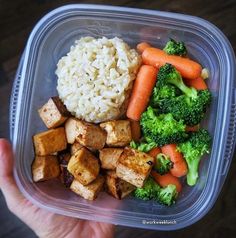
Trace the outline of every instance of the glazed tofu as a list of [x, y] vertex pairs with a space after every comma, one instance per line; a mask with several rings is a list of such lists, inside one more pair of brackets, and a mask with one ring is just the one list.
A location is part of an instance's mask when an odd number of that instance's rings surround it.
[[107, 171], [106, 178], [105, 182], [108, 193], [118, 199], [121, 199], [130, 194], [136, 187], [133, 185], [121, 179], [117, 176], [115, 171]]
[[35, 149], [35, 154], [41, 156], [53, 154], [53, 153], [64, 150], [67, 146], [67, 142], [64, 128], [62, 127], [58, 127], [60, 128], [53, 129], [47, 130], [49, 131], [42, 132], [33, 136], [34, 147]]
[[58, 161], [56, 156], [50, 155], [46, 155], [48, 156], [36, 156], [32, 164], [32, 169], [33, 181], [36, 182], [44, 181], [52, 179], [58, 177], [60, 173], [60, 169]]
[[46, 104], [43, 105], [38, 111], [39, 115], [43, 121], [47, 128], [52, 129], [50, 128], [55, 128], [63, 124], [69, 116], [70, 114], [67, 110], [65, 106], [59, 98], [60, 97], [51, 97]]
[[109, 146], [120, 147], [128, 145], [132, 139], [131, 130], [130, 121], [126, 120], [113, 120], [115, 121], [110, 121], [103, 123], [100, 124], [100, 127], [104, 129], [107, 133], [107, 135], [106, 144]]
[[101, 163], [101, 167], [105, 169], [114, 170], [116, 169], [117, 163], [119, 158], [123, 151], [123, 149], [119, 148], [103, 148], [103, 149], [99, 151], [99, 158]]
[[98, 193], [102, 190], [104, 182], [104, 180], [105, 180], [103, 176], [99, 175], [93, 182], [88, 185], [84, 185], [79, 181], [75, 179], [73, 181], [70, 187], [70, 188], [72, 191], [86, 199], [90, 200], [94, 200], [98, 195]]
[[66, 123], [65, 126], [66, 134], [68, 143], [72, 144], [76, 141], [80, 143], [82, 145], [89, 148], [96, 149], [101, 149], [104, 147], [106, 140], [106, 132], [100, 128], [100, 127], [93, 124], [82, 121], [75, 118], [69, 118]]
[[76, 152], [82, 148], [84, 147], [78, 142], [76, 141], [71, 145], [70, 150], [71, 155], [75, 154]]
[[146, 179], [149, 175], [154, 163], [154, 158], [145, 153], [126, 147], [119, 159], [116, 170], [116, 173], [118, 177], [132, 184], [137, 187], [142, 187]]
[[90, 183], [94, 180], [95, 180], [99, 173], [100, 166], [99, 165], [98, 159], [89, 151], [85, 148], [84, 147], [79, 150], [70, 158], [67, 169], [74, 176], [76, 180], [78, 180], [81, 184], [86, 185]]

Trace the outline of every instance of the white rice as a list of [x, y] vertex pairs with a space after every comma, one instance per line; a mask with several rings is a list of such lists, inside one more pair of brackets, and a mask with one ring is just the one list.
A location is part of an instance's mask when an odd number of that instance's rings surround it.
[[99, 39], [96, 39], [92, 37], [85, 37], [76, 41], [74, 46], [71, 47], [70, 52], [59, 60], [57, 67], [56, 74], [58, 77], [57, 91], [58, 89], [59, 96], [66, 106], [69, 111], [78, 118], [90, 122], [94, 122], [96, 123], [117, 118], [121, 115], [124, 108], [124, 104], [132, 86], [132, 82], [135, 78], [142, 59], [135, 50], [130, 48], [123, 40], [118, 38], [108, 39], [104, 37]]

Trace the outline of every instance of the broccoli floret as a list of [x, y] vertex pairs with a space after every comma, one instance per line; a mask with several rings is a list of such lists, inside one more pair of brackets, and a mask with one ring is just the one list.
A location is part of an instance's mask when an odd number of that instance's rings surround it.
[[172, 39], [170, 39], [166, 44], [166, 45], [163, 50], [168, 54], [170, 55], [174, 55], [185, 56], [187, 55], [187, 50], [185, 46], [184, 42], [178, 42]]
[[211, 93], [207, 90], [199, 90], [197, 95], [198, 95], [197, 99], [192, 100], [184, 95], [179, 96], [175, 98], [172, 98], [168, 100], [162, 101], [159, 102], [159, 111], [162, 113], [171, 113], [173, 114], [175, 119], [178, 120], [183, 120], [186, 125], [192, 126], [200, 123], [200, 122], [203, 118], [206, 112], [206, 110], [211, 101]]
[[133, 141], [130, 142], [130, 147], [133, 147], [131, 148], [136, 149], [142, 152], [147, 152], [149, 151], [157, 146], [155, 142], [142, 142], [140, 143]]
[[142, 114], [140, 123], [142, 128], [143, 133], [146, 140], [146, 141], [150, 142], [150, 141], [154, 142], [158, 146], [162, 146], [166, 144], [182, 142], [186, 139], [188, 135], [185, 130], [186, 126], [184, 124], [182, 120], [176, 121], [178, 120], [175, 120], [172, 114], [162, 114], [158, 115], [156, 114], [156, 110], [149, 106], [146, 111]]
[[180, 95], [180, 90], [178, 90], [178, 88], [172, 85], [163, 85], [163, 87], [159, 88], [155, 87], [153, 90], [152, 97], [151, 95], [150, 105], [154, 107], [158, 107], [159, 104], [164, 101], [165, 103], [165, 100], [173, 98]]
[[162, 188], [150, 177], [149, 177], [142, 188], [137, 188], [133, 193], [133, 194], [135, 197], [146, 201], [149, 200], [153, 199], [158, 202], [164, 205], [170, 206], [171, 205], [175, 202], [176, 199], [178, 194], [176, 190], [176, 186], [171, 184], [164, 188]]
[[133, 194], [134, 194], [135, 197], [144, 200], [150, 200], [157, 196], [155, 195], [159, 193], [160, 187], [150, 176], [146, 181], [143, 187], [141, 188], [136, 188], [136, 189]]
[[160, 189], [158, 196], [156, 200], [160, 203], [164, 205], [169, 206], [175, 203], [175, 201], [178, 195], [178, 193], [176, 189], [176, 186], [172, 184], [167, 185], [169, 186]]
[[[153, 106], [157, 107], [159, 109], [159, 113], [165, 114], [166, 113], [171, 113], [176, 120], [183, 120], [186, 125], [192, 126], [198, 124], [202, 119], [206, 111], [207, 107], [211, 101], [211, 94], [209, 90], [201, 90], [197, 91], [196, 89], [186, 86], [183, 81], [181, 76], [177, 70], [170, 64], [166, 64], [160, 68], [158, 75], [158, 80], [153, 92], [151, 101]], [[174, 90], [169, 88], [170, 86], [175, 87], [181, 91], [182, 95], [173, 94]], [[166, 92], [172, 92], [170, 93], [166, 93], [167, 97], [163, 97], [163, 89], [165, 93]]]
[[162, 175], [168, 172], [169, 172], [170, 169], [173, 168], [173, 162], [171, 161], [170, 160], [165, 154], [161, 153], [157, 155], [154, 167], [154, 171], [155, 170], [160, 174]]
[[187, 87], [184, 83], [180, 74], [173, 65], [166, 63], [164, 66], [160, 67], [157, 78], [156, 88], [159, 90], [165, 86], [170, 84], [175, 86], [183, 93], [188, 97], [193, 99], [197, 98], [197, 90], [191, 87]]
[[209, 153], [211, 141], [211, 137], [207, 130], [204, 129], [200, 129], [199, 131], [191, 133], [189, 138], [186, 142], [180, 143], [177, 147], [179, 151], [183, 153], [183, 154], [188, 166], [187, 183], [188, 185], [192, 186], [196, 184], [198, 177], [198, 171], [199, 163], [202, 157], [205, 153]]

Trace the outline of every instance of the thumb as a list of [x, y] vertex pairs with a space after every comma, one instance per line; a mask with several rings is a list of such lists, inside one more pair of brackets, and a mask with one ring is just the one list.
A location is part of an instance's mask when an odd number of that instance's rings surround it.
[[14, 212], [14, 208], [16, 207], [26, 199], [23, 196], [20, 192], [17, 186], [13, 176], [13, 153], [12, 148], [10, 144], [7, 140], [3, 139], [0, 139], [0, 189], [1, 189], [4, 196], [9, 209], [13, 212]]

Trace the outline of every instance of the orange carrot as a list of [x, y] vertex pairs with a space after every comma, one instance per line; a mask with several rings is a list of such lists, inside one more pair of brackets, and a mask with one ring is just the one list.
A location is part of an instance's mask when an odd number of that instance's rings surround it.
[[139, 121], [142, 113], [145, 111], [149, 101], [149, 99], [152, 93], [152, 91], [155, 85], [157, 76], [157, 71], [158, 71], [155, 67], [148, 65], [142, 65], [140, 68], [135, 81], [134, 84], [131, 96], [126, 114], [128, 118], [132, 119], [133, 120]]
[[177, 192], [180, 192], [182, 190], [182, 186], [178, 178], [169, 173], [167, 173], [163, 175], [158, 174], [156, 171], [152, 170], [151, 173], [151, 174], [154, 179], [161, 187], [165, 187], [169, 185], [170, 184], [172, 184], [176, 186]]
[[195, 79], [199, 77], [200, 77], [202, 69], [201, 65], [196, 62], [184, 57], [174, 55], [170, 55], [166, 54], [163, 50], [157, 48], [149, 47], [151, 48], [146, 48], [142, 54], [143, 63], [146, 64], [154, 66], [159, 68], [159, 67], [164, 65], [167, 63], [169, 63], [176, 67], [176, 68], [184, 78], [191, 79]]
[[198, 123], [197, 125], [193, 126], [186, 126], [186, 131], [189, 132], [194, 132], [198, 131], [200, 126], [199, 125]]
[[141, 132], [140, 123], [137, 121], [130, 120], [131, 130], [132, 138], [134, 141], [138, 141], [139, 140], [141, 136]]
[[170, 173], [175, 176], [177, 177], [181, 177], [187, 174], [188, 170], [186, 162], [184, 159], [182, 154], [178, 151], [177, 152], [177, 148], [176, 144], [167, 144], [169, 145], [165, 145], [162, 147], [161, 148], [162, 153], [163, 153], [168, 156], [173, 163], [173, 168], [170, 169]]
[[208, 89], [207, 85], [203, 78], [201, 77], [199, 77], [195, 79], [189, 79], [185, 80], [186, 85], [194, 88], [198, 90], [203, 90]]
[[173, 168], [170, 169], [170, 173], [174, 176], [176, 177], [180, 177], [185, 176], [188, 172], [188, 168], [186, 163], [184, 160], [180, 162], [173, 163]]
[[138, 44], [137, 47], [138, 52], [141, 53], [147, 48], [151, 47], [151, 45], [145, 42], [142, 42]]
[[160, 152], [161, 154], [161, 149], [158, 147], [156, 147], [154, 148], [148, 152], [149, 155], [155, 158], [156, 158], [156, 157]]
[[169, 145], [165, 145], [161, 147], [161, 149], [162, 153], [163, 153], [168, 156], [170, 157], [170, 159], [173, 163], [178, 162], [182, 160], [183, 160], [183, 158], [182, 154], [178, 151], [177, 152], [177, 148], [176, 144], [167, 144]]

